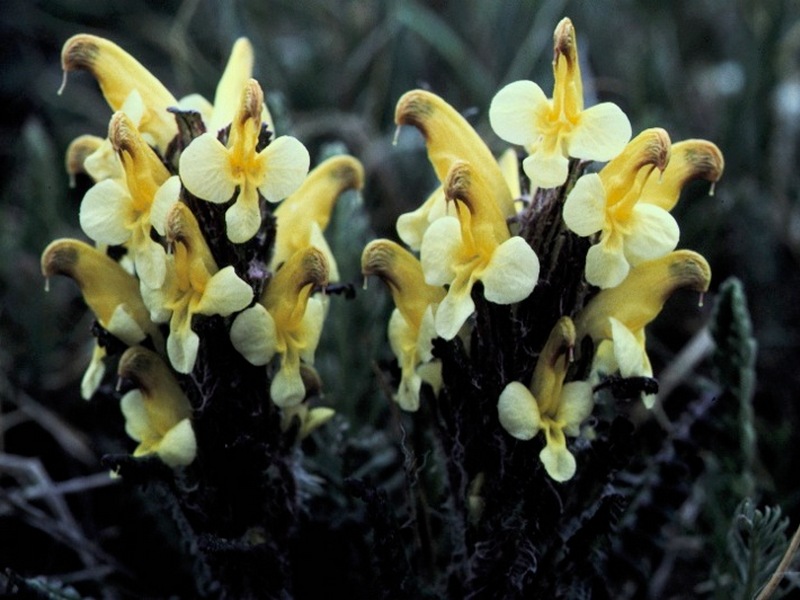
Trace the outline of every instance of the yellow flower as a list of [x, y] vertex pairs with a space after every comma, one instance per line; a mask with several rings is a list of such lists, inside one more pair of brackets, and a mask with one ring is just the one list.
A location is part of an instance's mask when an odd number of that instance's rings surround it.
[[307, 437], [315, 430], [329, 421], [335, 415], [335, 411], [331, 408], [327, 407], [316, 407], [310, 408], [306, 402], [293, 406], [285, 407], [282, 412], [282, 421], [281, 425], [284, 432], [289, 430], [296, 419], [299, 423], [297, 435], [297, 442]]
[[491, 126], [500, 138], [511, 143], [523, 145], [530, 155], [523, 161], [523, 169], [535, 186], [545, 188], [557, 187], [566, 181], [568, 173], [568, 157], [600, 161], [608, 161], [621, 152], [631, 136], [631, 127], [628, 119], [619, 107], [612, 103], [602, 103], [585, 110], [575, 31], [570, 20], [564, 17], [554, 32], [554, 55], [553, 68], [555, 81], [552, 99], [548, 99], [536, 83], [529, 81], [519, 81], [508, 84], [497, 93], [490, 106], [489, 115]]
[[277, 353], [281, 358], [280, 367], [273, 376], [270, 391], [273, 402], [280, 407], [297, 406], [305, 397], [305, 388], [301, 375], [301, 361], [313, 365], [315, 351], [320, 338], [325, 312], [323, 302], [312, 295], [315, 289], [328, 284], [328, 268], [325, 256], [319, 249], [310, 246], [297, 252], [288, 259], [268, 283], [258, 303], [239, 314], [234, 321], [230, 333], [232, 344], [250, 363], [258, 366], [267, 364]]
[[238, 192], [235, 202], [225, 213], [228, 238], [235, 243], [244, 243], [256, 234], [261, 224], [259, 193], [268, 201], [275, 202], [282, 200], [296, 190], [304, 180], [309, 168], [309, 155], [303, 144], [293, 137], [282, 136], [273, 140], [259, 153], [257, 146], [262, 127], [263, 93], [258, 83], [251, 78], [242, 90], [239, 107], [231, 125], [227, 145], [220, 142], [215, 132], [207, 132], [194, 139], [183, 152], [180, 159], [180, 175], [186, 189], [194, 195], [213, 203], [227, 203]]
[[576, 463], [566, 444], [566, 435], [577, 437], [580, 433], [580, 425], [591, 413], [593, 407], [592, 388], [588, 382], [582, 381], [564, 382], [576, 338], [575, 327], [569, 317], [562, 317], [553, 329], [537, 361], [529, 388], [518, 382], [511, 382], [505, 387], [498, 400], [498, 414], [501, 425], [512, 436], [521, 440], [530, 440], [541, 431], [545, 432], [546, 444], [540, 453], [540, 458], [549, 476], [560, 483], [571, 479], [576, 469]]
[[411, 253], [390, 240], [380, 239], [369, 242], [362, 254], [362, 272], [365, 277], [372, 275], [380, 277], [389, 288], [396, 306], [389, 321], [389, 338], [391, 347], [401, 368], [401, 379], [395, 399], [404, 410], [415, 411], [419, 408], [419, 392], [423, 379], [438, 389], [439, 379], [434, 372], [432, 382], [425, 378], [431, 375], [419, 367], [433, 359], [431, 339], [435, 336], [433, 312], [436, 306], [445, 296], [444, 288], [426, 284], [421, 264]]
[[[604, 167], [599, 174], [588, 174], [578, 179], [563, 207], [563, 217], [567, 227], [579, 236], [590, 236], [600, 231], [600, 240], [589, 249], [586, 259], [586, 278], [589, 283], [604, 288], [611, 288], [623, 281], [632, 265], [663, 256], [675, 248], [679, 238], [679, 228], [675, 220], [666, 210], [655, 203], [641, 201], [644, 183], [650, 177], [655, 175], [654, 170], [664, 171], [669, 160], [671, 146], [668, 134], [663, 129], [653, 128], [642, 132], [628, 144], [623, 152]], [[672, 186], [664, 186], [665, 191]]]
[[511, 237], [505, 221], [498, 207], [491, 199], [493, 194], [486, 188], [487, 182], [473, 166], [462, 161], [454, 161], [444, 183], [445, 197], [453, 202], [457, 216], [445, 216], [432, 223], [424, 235], [421, 246], [421, 261], [426, 283], [430, 285], [449, 285], [446, 296], [438, 306], [435, 316], [435, 328], [438, 335], [447, 340], [452, 339], [475, 309], [471, 294], [474, 285], [478, 280], [482, 282], [486, 299], [497, 304], [509, 304], [521, 301], [531, 293], [538, 280], [539, 262], [535, 253], [525, 240], [517, 236]]
[[[149, 335], [157, 349], [163, 349], [163, 339], [157, 328], [152, 322], [140, 295], [138, 281], [117, 263], [99, 250], [77, 240], [60, 239], [49, 244], [42, 254], [41, 265], [43, 274], [47, 277], [57, 274], [69, 276], [79, 285], [85, 301], [102, 327], [128, 345], [140, 343]], [[91, 360], [81, 381], [81, 396], [88, 400], [98, 388], [105, 373], [105, 348], [95, 344]]]
[[151, 288], [158, 288], [163, 283], [166, 271], [165, 264], [165, 252], [163, 246], [151, 238], [151, 207], [159, 187], [169, 178], [169, 173], [158, 157], [139, 134], [132, 122], [123, 112], [117, 112], [112, 118], [109, 128], [109, 141], [120, 158], [124, 172], [124, 180], [106, 179], [96, 184], [86, 192], [80, 208], [80, 223], [85, 233], [98, 243], [114, 245], [127, 244], [133, 256], [136, 271], [143, 284]]
[[121, 409], [126, 421], [125, 428], [128, 435], [139, 444], [133, 453], [134, 457], [156, 454], [167, 466], [174, 468], [188, 465], [194, 460], [197, 450], [196, 438], [190, 421], [192, 411], [188, 400], [168, 368], [156, 353], [137, 346], [127, 349], [120, 359], [118, 367], [118, 376], [130, 381], [138, 388], [127, 392], [121, 400]]
[[[642, 263], [632, 268], [624, 281], [618, 286], [600, 291], [577, 316], [576, 325], [579, 341], [585, 336], [591, 337], [595, 346], [595, 357], [592, 371], [595, 376], [607, 375], [619, 371], [623, 377], [643, 376], [652, 377], [653, 373], [645, 346], [645, 326], [655, 319], [672, 293], [678, 289], [686, 288], [702, 293], [708, 290], [711, 277], [710, 267], [702, 256], [689, 250], [678, 250], [660, 258]], [[649, 395], [642, 398], [649, 409], [655, 398]]]
[[328, 225], [335, 202], [344, 191], [351, 189], [359, 190], [363, 187], [364, 179], [363, 167], [358, 160], [350, 156], [341, 155], [329, 158], [312, 170], [299, 188], [278, 206], [274, 212], [277, 226], [274, 253], [269, 269], [276, 271], [290, 256], [310, 245], [316, 247], [324, 253], [328, 262], [330, 282], [339, 281], [338, 267], [323, 234]]
[[[216, 133], [232, 122], [238, 108], [242, 90], [252, 77], [254, 61], [254, 54], [252, 45], [247, 38], [242, 37], [236, 40], [232, 48], [230, 56], [216, 89], [213, 104], [199, 94], [191, 94], [179, 100], [178, 107], [184, 110], [194, 110], [200, 113], [208, 131]], [[261, 121], [266, 123], [269, 129], [274, 131], [272, 119], [265, 105], [262, 105]]]
[[192, 318], [196, 315], [220, 315], [224, 317], [243, 309], [253, 300], [253, 289], [237, 275], [232, 265], [219, 269], [200, 230], [196, 219], [186, 204], [179, 202], [174, 204], [167, 217], [165, 230], [167, 241], [172, 245], [173, 255], [169, 257], [166, 281], [161, 289], [149, 291], [147, 302], [155, 321], [170, 321], [170, 332], [167, 341], [167, 352], [172, 365], [180, 373], [192, 372], [196, 359], [200, 339], [192, 329]]
[[[482, 139], [466, 120], [451, 106], [436, 94], [422, 90], [413, 90], [403, 95], [396, 106], [395, 121], [399, 125], [414, 125], [425, 138], [429, 158], [440, 181], [444, 182], [454, 162], [459, 161], [472, 163], [481, 171], [474, 176], [483, 180], [483, 187], [490, 195], [485, 201], [495, 203], [503, 218], [509, 218], [516, 213], [512, 195], [503, 173], [491, 152]], [[434, 197], [443, 199], [443, 191], [438, 190], [425, 203], [422, 215], [413, 213], [398, 220], [398, 232], [402, 240], [414, 249], [418, 249], [427, 223], [445, 213], [445, 202], [435, 201]], [[434, 211], [429, 218], [428, 211]]]
[[138, 128], [149, 143], [154, 145], [163, 156], [169, 144], [178, 132], [174, 116], [167, 109], [178, 106], [178, 102], [166, 88], [144, 67], [135, 59], [111, 41], [92, 35], [80, 34], [68, 39], [62, 50], [62, 65], [66, 82], [67, 73], [77, 70], [86, 70], [92, 73], [99, 84], [107, 102], [114, 111], [121, 111], [134, 90], [139, 96], [140, 108], [134, 109], [137, 114]]

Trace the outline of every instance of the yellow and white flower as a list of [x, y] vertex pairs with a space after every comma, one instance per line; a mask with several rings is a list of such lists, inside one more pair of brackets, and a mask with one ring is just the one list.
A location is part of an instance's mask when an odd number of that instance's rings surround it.
[[303, 399], [306, 391], [301, 375], [301, 361], [312, 365], [321, 333], [325, 312], [322, 300], [312, 296], [315, 289], [328, 284], [328, 268], [324, 253], [311, 245], [291, 256], [268, 282], [258, 303], [236, 316], [231, 328], [230, 335], [233, 346], [252, 364], [258, 366], [268, 364], [276, 354], [280, 356], [280, 366], [273, 375], [270, 391], [273, 402], [280, 407], [297, 406]]
[[235, 243], [243, 243], [255, 236], [262, 222], [259, 193], [269, 202], [277, 202], [287, 197], [300, 186], [307, 174], [310, 160], [306, 149], [301, 142], [291, 136], [282, 136], [273, 140], [260, 152], [257, 148], [262, 127], [263, 93], [257, 81], [250, 79], [241, 92], [238, 109], [234, 117], [226, 144], [221, 143], [215, 132], [207, 132], [194, 139], [183, 152], [180, 159], [180, 175], [186, 189], [194, 195], [207, 201], [219, 204], [229, 202], [238, 190], [238, 195], [225, 214], [228, 238]]
[[530, 440], [543, 430], [547, 441], [539, 456], [549, 476], [560, 483], [571, 479], [576, 469], [576, 462], [566, 443], [566, 436], [577, 437], [580, 433], [581, 423], [591, 414], [593, 402], [591, 385], [585, 381], [564, 382], [576, 338], [575, 326], [568, 317], [563, 317], [554, 327], [537, 361], [529, 388], [519, 382], [511, 382], [505, 387], [498, 400], [498, 417], [503, 428], [512, 436], [521, 440]]
[[523, 168], [535, 187], [549, 188], [561, 185], [568, 179], [568, 157], [587, 160], [608, 161], [620, 153], [631, 136], [630, 122], [620, 108], [613, 103], [607, 102], [585, 109], [576, 38], [573, 24], [565, 17], [557, 27], [554, 34], [554, 56], [553, 67], [555, 81], [552, 99], [548, 99], [540, 87], [532, 81], [518, 81], [508, 84], [497, 93], [490, 106], [489, 117], [491, 125], [497, 135], [509, 143], [524, 145], [529, 155], [523, 162]]
[[175, 468], [189, 465], [196, 458], [197, 446], [195, 434], [191, 424], [191, 405], [167, 366], [157, 354], [139, 346], [135, 346], [126, 350], [120, 358], [117, 375], [132, 382], [137, 388], [126, 393], [121, 400], [121, 409], [126, 421], [125, 428], [128, 435], [139, 444], [133, 453], [134, 458], [154, 454], [169, 466]]

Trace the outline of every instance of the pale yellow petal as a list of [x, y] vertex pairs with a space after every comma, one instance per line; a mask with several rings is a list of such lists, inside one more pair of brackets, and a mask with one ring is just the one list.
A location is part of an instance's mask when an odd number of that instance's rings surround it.
[[253, 74], [254, 54], [252, 45], [247, 38], [241, 37], [236, 40], [233, 46], [225, 69], [217, 86], [214, 99], [213, 116], [209, 124], [209, 130], [215, 132], [231, 123], [239, 105], [242, 91]]
[[567, 140], [567, 149], [569, 156], [586, 160], [607, 161], [620, 154], [630, 139], [632, 132], [630, 122], [622, 110], [616, 104], [606, 102], [594, 106], [582, 112], [578, 123]]
[[526, 386], [518, 382], [511, 382], [504, 388], [498, 400], [498, 415], [501, 426], [512, 436], [521, 440], [530, 440], [539, 432], [541, 426], [539, 409], [536, 400]]
[[125, 303], [119, 303], [114, 309], [106, 327], [108, 331], [128, 345], [133, 345], [145, 339], [146, 334], [131, 314]]
[[574, 476], [576, 469], [576, 462], [574, 457], [567, 448], [565, 438], [562, 431], [557, 430], [552, 437], [548, 436], [548, 440], [546, 445], [540, 453], [540, 459], [550, 477], [557, 482], [566, 482]]
[[154, 197], [150, 210], [150, 223], [161, 236], [166, 236], [166, 218], [175, 203], [179, 201], [179, 197], [181, 188], [181, 182], [179, 176], [172, 176], [159, 188]]
[[528, 146], [536, 142], [542, 133], [537, 126], [537, 115], [540, 111], [548, 109], [548, 99], [540, 87], [535, 82], [522, 80], [510, 83], [497, 92], [490, 105], [489, 116], [491, 127], [498, 136], [508, 142]]
[[441, 285], [450, 284], [456, 276], [453, 266], [457, 261], [459, 248], [462, 242], [461, 227], [459, 221], [456, 217], [448, 216], [440, 219], [431, 224], [423, 237], [420, 252], [421, 261], [426, 283], [430, 285]]
[[575, 381], [563, 385], [558, 412], [558, 419], [565, 422], [564, 431], [567, 435], [575, 437], [580, 434], [580, 424], [590, 416], [594, 405], [592, 391], [592, 387], [587, 381]]
[[563, 209], [563, 218], [565, 223], [570, 230], [580, 236], [584, 237], [589, 236], [601, 230], [605, 222], [606, 194], [600, 177], [596, 174], [588, 174], [579, 178], [566, 200]]
[[196, 438], [190, 420], [187, 418], [180, 421], [165, 434], [158, 444], [156, 452], [160, 459], [170, 467], [175, 468], [189, 465], [196, 458], [197, 448]]
[[153, 438], [156, 435], [151, 426], [147, 411], [145, 407], [145, 399], [140, 390], [135, 389], [128, 392], [121, 398], [120, 405], [121, 411], [125, 419], [125, 429], [128, 436], [132, 439], [138, 442]]
[[399, 215], [396, 224], [396, 228], [399, 238], [412, 250], [419, 250], [424, 235], [431, 222], [446, 214], [446, 202], [443, 187], [439, 186], [417, 210]]
[[79, 220], [83, 231], [93, 240], [98, 243], [113, 245], [121, 244], [131, 238], [131, 231], [129, 227], [132, 219], [131, 208], [132, 201], [126, 189], [113, 180], [104, 180], [91, 187], [85, 195], [80, 207]]
[[277, 338], [275, 323], [272, 317], [261, 304], [255, 304], [254, 306], [245, 310], [236, 317], [231, 327], [230, 334], [231, 341], [235, 349], [250, 363], [257, 366], [261, 366], [267, 364], [275, 354]]
[[238, 182], [232, 175], [228, 150], [219, 142], [214, 134], [209, 132], [201, 135], [193, 140], [181, 154], [179, 168], [181, 179], [187, 190], [195, 196], [214, 203], [224, 203], [230, 200], [234, 193]]
[[611, 327], [615, 359], [620, 373], [623, 377], [643, 376], [643, 371], [644, 363], [643, 359], [644, 349], [639, 343], [633, 333], [617, 319], [610, 317], [609, 319]]
[[438, 306], [435, 315], [435, 326], [437, 334], [445, 340], [453, 339], [470, 316], [475, 310], [474, 302], [471, 297], [471, 285], [451, 285], [446, 296]]
[[257, 194], [254, 188], [246, 187], [240, 194], [235, 203], [229, 207], [225, 214], [226, 228], [228, 239], [235, 243], [244, 243], [251, 239], [257, 234], [262, 222], [262, 217]]
[[[178, 103], [178, 108], [182, 111], [193, 111], [199, 113], [204, 123], [208, 124], [214, 112], [214, 108], [208, 100], [200, 94], [194, 93], [181, 98]], [[218, 130], [208, 127], [209, 131], [214, 132]]]
[[523, 162], [523, 169], [535, 187], [544, 188], [551, 188], [560, 186], [567, 180], [569, 161], [557, 148], [555, 151], [547, 151], [542, 145], [533, 151]]
[[538, 280], [540, 266], [537, 255], [526, 241], [518, 236], [514, 236], [501, 244], [496, 248], [488, 264], [478, 278], [484, 283], [484, 294], [487, 300], [499, 304], [510, 304], [518, 302], [528, 297], [533, 290]]
[[265, 161], [264, 172], [264, 181], [257, 184], [259, 190], [266, 200], [270, 202], [277, 202], [287, 197], [301, 185], [309, 170], [310, 158], [307, 150], [303, 144], [295, 138], [288, 136], [281, 136], [270, 143], [259, 155]]
[[328, 281], [331, 283], [339, 282], [340, 278], [336, 261], [324, 235], [318, 223], [315, 221], [309, 225], [310, 231], [309, 241], [310, 245], [320, 250], [325, 256], [328, 266]]
[[95, 342], [90, 362], [81, 381], [81, 397], [87, 401], [92, 397], [99, 387], [105, 374], [106, 370], [104, 359], [106, 352], [104, 348]]
[[195, 310], [197, 314], [227, 316], [246, 307], [252, 301], [254, 293], [251, 287], [237, 275], [233, 266], [229, 265], [219, 271], [211, 277]]
[[676, 248], [680, 233], [678, 224], [672, 215], [660, 207], [653, 204], [639, 203], [634, 207], [629, 224], [632, 232], [626, 237], [624, 250], [626, 258], [634, 266], [642, 262], [662, 257]]
[[270, 389], [270, 394], [273, 401], [278, 407], [288, 407], [295, 406], [301, 402], [305, 396], [305, 388], [299, 370], [299, 363], [292, 365], [284, 363], [274, 376]]
[[625, 278], [630, 270], [630, 266], [626, 259], [622, 248], [618, 246], [615, 247], [601, 242], [592, 246], [587, 253], [585, 274], [588, 282], [601, 288], [611, 288], [620, 284]]
[[142, 244], [137, 245], [134, 257], [135, 270], [140, 279], [141, 283], [150, 288], [157, 289], [163, 285], [166, 275], [166, 252], [163, 246], [149, 238]]
[[301, 348], [299, 353], [302, 360], [308, 364], [313, 365], [316, 350], [318, 346], [321, 335], [326, 312], [325, 303], [319, 297], [311, 297], [308, 301], [301, 325], [303, 334], [304, 347]]
[[172, 365], [178, 372], [186, 374], [191, 372], [195, 365], [199, 344], [199, 338], [195, 332], [189, 327], [190, 318], [181, 327], [171, 330], [170, 334], [167, 340], [167, 353]]

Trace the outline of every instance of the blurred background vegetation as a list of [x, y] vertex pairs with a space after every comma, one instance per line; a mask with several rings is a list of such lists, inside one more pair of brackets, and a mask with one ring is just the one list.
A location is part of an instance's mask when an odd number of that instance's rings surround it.
[[[82, 188], [70, 189], [63, 165], [64, 148], [79, 133], [105, 135], [110, 112], [90, 75], [73, 73], [61, 97], [60, 48], [69, 36], [82, 31], [111, 38], [146, 65], [178, 98], [197, 91], [210, 99], [235, 38], [247, 35], [257, 49], [255, 73], [265, 90], [280, 133], [293, 133], [309, 147], [314, 164], [332, 150], [345, 149], [364, 162], [368, 181], [361, 198], [344, 197], [330, 235], [344, 279], [360, 285], [358, 258], [362, 243], [374, 236], [393, 236], [395, 217], [419, 204], [435, 182], [418, 133], [404, 130], [394, 146], [393, 106], [402, 93], [417, 86], [431, 89], [467, 115], [496, 152], [504, 148], [488, 127], [486, 111], [493, 94], [504, 84], [524, 77], [551, 89], [552, 30], [562, 16], [570, 16], [578, 32], [589, 105], [598, 98], [617, 102], [629, 115], [635, 131], [654, 126], [666, 127], [674, 141], [696, 136], [714, 141], [723, 151], [727, 169], [712, 198], [704, 186], [690, 187], [674, 211], [681, 228], [681, 247], [695, 249], [708, 258], [715, 277], [704, 310], [690, 297], [674, 298], [648, 334], [656, 374], [669, 365], [707, 318], [719, 283], [733, 274], [743, 281], [757, 343], [757, 378], [751, 411], [757, 443], [748, 485], [757, 502], [780, 505], [795, 525], [800, 519], [799, 445], [796, 430], [800, 425], [800, 178], [800, 4], [794, 0], [549, 0], [460, 1], [378, 0], [157, 0], [4, 0], [0, 20], [0, 438], [0, 487], [75, 480], [96, 490], [91, 499], [62, 508], [77, 524], [69, 531], [29, 513], [15, 523], [0, 502], [0, 565], [26, 565], [26, 557], [14, 542], [39, 530], [35, 551], [49, 556], [41, 571], [68, 572], [61, 544], [120, 538], [110, 517], [121, 505], [103, 507], [103, 500], [125, 503], [98, 478], [98, 456], [114, 447], [122, 429], [117, 407], [92, 407], [79, 398], [78, 383], [88, 361], [90, 320], [72, 282], [53, 281], [51, 294], [44, 295], [38, 257], [49, 240], [64, 236], [83, 238], [77, 222]], [[388, 358], [385, 337], [386, 294], [375, 292], [352, 303], [337, 298], [326, 327], [326, 340], [318, 356], [328, 398], [357, 428], [374, 426], [388, 405], [371, 368], [353, 368]], [[695, 392], [704, 388], [703, 367], [687, 383]], [[39, 457], [39, 470], [15, 463], [14, 457]]]

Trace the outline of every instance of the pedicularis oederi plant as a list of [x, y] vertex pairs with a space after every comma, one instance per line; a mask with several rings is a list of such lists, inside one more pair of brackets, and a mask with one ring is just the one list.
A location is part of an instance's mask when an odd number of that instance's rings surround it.
[[[80, 224], [88, 240], [56, 239], [41, 254], [44, 276], [65, 275], [75, 280], [96, 319], [94, 351], [80, 390], [90, 402], [119, 402], [132, 453], [105, 457], [111, 475], [154, 496], [178, 538], [190, 593], [209, 597], [292, 597], [318, 573], [357, 597], [618, 597], [604, 580], [630, 556], [623, 534], [634, 519], [642, 465], [658, 465], [655, 455], [641, 456], [629, 415], [656, 406], [658, 388], [646, 349], [645, 330], [676, 290], [708, 291], [712, 274], [704, 257], [680, 246], [679, 225], [670, 213], [687, 183], [699, 179], [714, 184], [723, 173], [723, 156], [712, 142], [696, 139], [673, 142], [661, 127], [633, 132], [626, 114], [612, 102], [585, 107], [575, 29], [568, 18], [555, 27], [552, 94], [530, 81], [513, 81], [497, 92], [487, 110], [499, 158], [458, 111], [432, 91], [410, 90], [397, 101], [395, 122], [421, 132], [439, 185], [416, 211], [399, 216], [396, 240], [375, 239], [362, 250], [363, 277], [384, 282], [395, 305], [386, 332], [396, 363], [362, 364], [362, 376], [386, 382], [389, 423], [375, 423], [368, 434], [348, 429], [347, 414], [336, 415], [313, 363], [324, 325], [348, 307], [325, 232], [340, 194], [364, 187], [364, 170], [357, 158], [338, 154], [313, 166], [302, 141], [275, 129], [260, 84], [252, 78], [253, 50], [246, 39], [236, 41], [212, 103], [195, 94], [178, 100], [136, 60], [106, 38], [78, 34], [66, 42], [62, 55], [64, 72], [90, 71], [113, 111], [106, 137], [81, 136], [68, 147], [67, 170], [93, 180], [80, 205]], [[309, 467], [308, 448], [322, 461], [339, 459], [340, 472]], [[366, 438], [377, 444], [394, 451], [378, 466]], [[379, 297], [386, 293], [373, 284], [359, 294]], [[380, 432], [400, 426], [402, 436]]]

